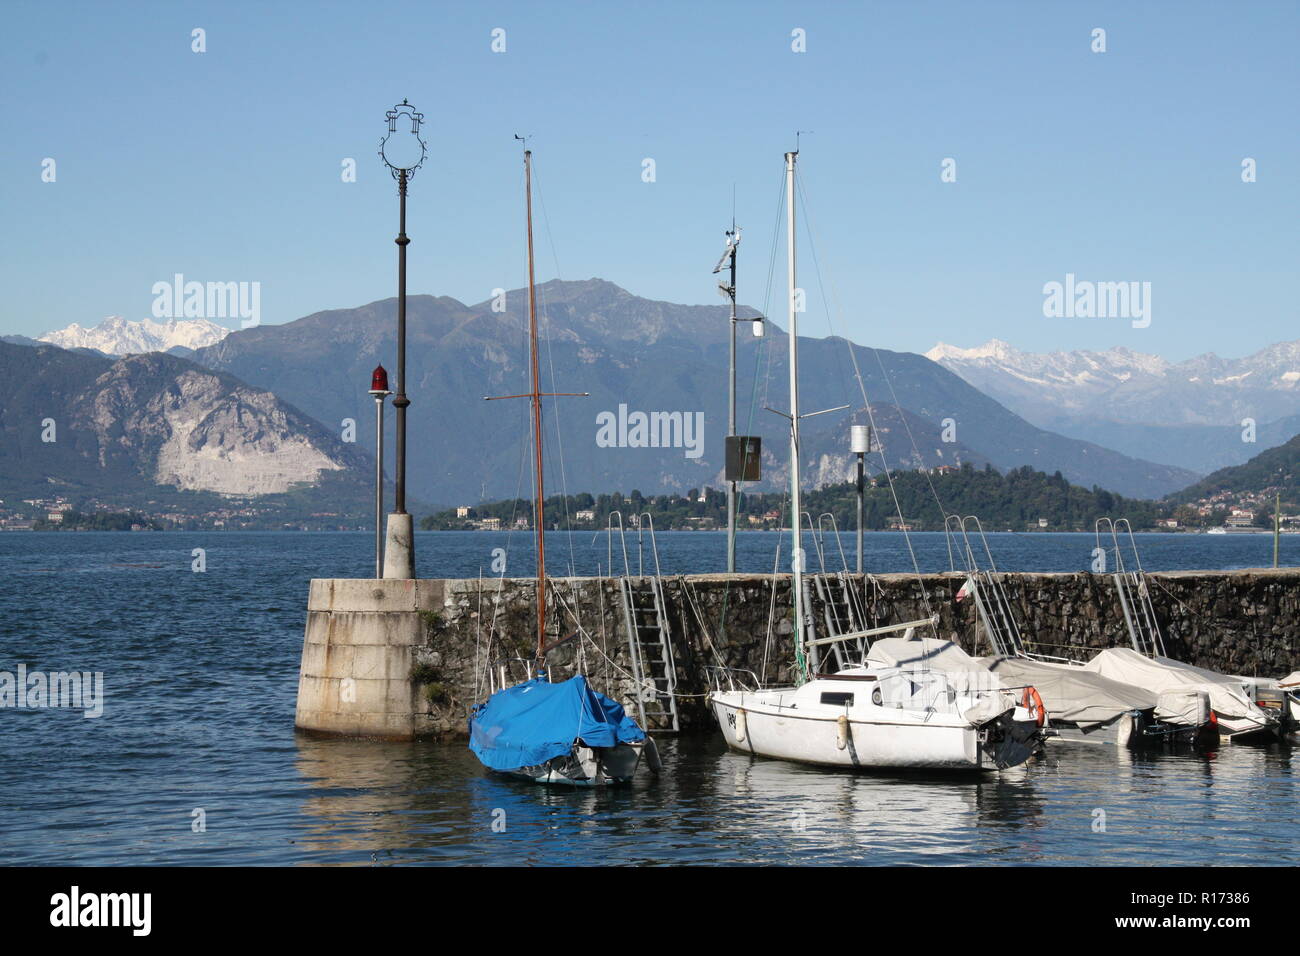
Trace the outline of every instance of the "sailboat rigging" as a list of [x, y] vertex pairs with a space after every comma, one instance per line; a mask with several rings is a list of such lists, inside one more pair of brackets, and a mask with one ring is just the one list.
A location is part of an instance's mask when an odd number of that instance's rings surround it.
[[591, 689], [582, 673], [560, 683], [552, 683], [546, 661], [547, 585], [545, 566], [544, 458], [543, 453], [542, 398], [587, 395], [583, 392], [541, 392], [532, 213], [532, 151], [524, 147], [528, 274], [528, 321], [530, 352], [530, 392], [506, 396], [491, 396], [486, 399], [529, 398], [531, 406], [535, 476], [534, 516], [536, 556], [536, 644], [531, 677], [520, 684], [498, 690], [472, 710], [470, 718], [470, 748], [487, 768], [540, 782], [587, 786], [627, 782], [635, 774], [643, 749], [650, 747], [653, 755], [653, 742], [619, 703]]

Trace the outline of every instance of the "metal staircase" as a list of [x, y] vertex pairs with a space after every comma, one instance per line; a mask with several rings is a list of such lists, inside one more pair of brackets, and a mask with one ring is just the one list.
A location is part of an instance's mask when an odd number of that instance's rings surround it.
[[625, 575], [619, 578], [625, 628], [636, 689], [635, 694], [641, 724], [646, 729], [679, 731], [680, 727], [676, 693], [677, 681], [670, 624], [663, 589], [652, 518], [647, 513], [640, 516], [640, 526], [648, 527], [656, 573], [653, 577]]
[[[821, 607], [824, 636], [833, 637], [864, 631], [867, 627], [865, 609], [862, 601], [846, 571], [832, 573], [820, 572], [810, 576], [813, 590]], [[865, 639], [859, 639], [856, 643], [857, 658], [851, 661], [844, 660], [849, 648], [840, 643], [831, 645], [836, 664], [840, 669], [851, 663], [860, 663], [866, 652]]]
[[[637, 690], [636, 696], [641, 723], [648, 729], [679, 730], [676, 690], [676, 678], [671, 641], [671, 634], [660, 580], [656, 577], [623, 577], [619, 579], [629, 651]], [[647, 721], [654, 721], [653, 729]]]
[[[1145, 573], [1141, 564], [1131, 526], [1127, 519], [1112, 520], [1108, 517], [1098, 518], [1095, 526], [1098, 550], [1105, 554], [1102, 538], [1103, 522], [1109, 526], [1113, 546], [1114, 570], [1112, 574], [1132, 646], [1140, 653], [1147, 657], [1166, 656], [1163, 639], [1150, 596]], [[1125, 566], [1119, 538], [1121, 527], [1127, 532], [1136, 569], [1130, 571]]]
[[[994, 562], [985, 533], [977, 516], [961, 516], [953, 514], [945, 517], [945, 535], [947, 540], [951, 571], [963, 570], [967, 576], [967, 585], [977, 611], [977, 619], [983, 627], [992, 653], [1000, 657], [1020, 657], [1061, 662], [1067, 659], [1027, 651], [1003, 579]], [[971, 543], [968, 525], [972, 525], [981, 544], [987, 568], [982, 568], [976, 551]]]
[[[804, 513], [820, 569], [804, 578], [809, 592], [805, 597], [805, 616], [811, 640], [818, 640], [817, 632], [822, 631], [822, 638], [833, 638], [865, 631], [868, 617], [864, 597], [850, 574], [834, 516], [829, 513], [820, 514], [814, 527], [811, 514]], [[862, 662], [868, 649], [866, 637], [856, 637], [853, 644], [857, 656], [851, 655], [849, 642], [825, 642], [830, 648], [837, 669]], [[827, 550], [825, 542], [828, 530], [840, 556], [840, 571], [828, 571], [826, 566]], [[813, 594], [821, 610], [821, 622], [813, 613]]]

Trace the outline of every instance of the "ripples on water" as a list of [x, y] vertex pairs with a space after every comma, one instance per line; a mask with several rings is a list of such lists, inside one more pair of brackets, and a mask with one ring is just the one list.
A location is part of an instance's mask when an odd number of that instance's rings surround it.
[[[423, 863], [566, 864], [806, 863], [1297, 864], [1297, 787], [1289, 748], [1228, 747], [1212, 756], [1135, 756], [1100, 747], [1058, 746], [1032, 766], [984, 779], [848, 775], [730, 754], [716, 735], [661, 740], [666, 773], [608, 793], [551, 789], [486, 775], [462, 744], [392, 744], [304, 738], [291, 731], [308, 578], [366, 574], [368, 535], [283, 534], [33, 534], [0, 533], [0, 669], [104, 671], [106, 700], [104, 717], [89, 720], [72, 711], [0, 711], [0, 863], [322, 864]], [[1263, 539], [1151, 536], [1142, 543], [1148, 568], [1262, 565]], [[1086, 568], [1090, 535], [1032, 535], [994, 540], [1003, 567]], [[472, 576], [506, 535], [419, 535], [421, 573]], [[661, 535], [664, 570], [716, 570], [718, 534]], [[868, 560], [875, 570], [900, 570], [901, 536], [872, 535]], [[775, 535], [741, 535], [742, 566], [771, 562]], [[917, 536], [923, 560], [946, 562], [941, 536]], [[190, 573], [192, 547], [207, 548], [207, 573]], [[191, 810], [206, 810], [207, 832], [191, 832]], [[1106, 833], [1093, 832], [1095, 809], [1105, 810]]]

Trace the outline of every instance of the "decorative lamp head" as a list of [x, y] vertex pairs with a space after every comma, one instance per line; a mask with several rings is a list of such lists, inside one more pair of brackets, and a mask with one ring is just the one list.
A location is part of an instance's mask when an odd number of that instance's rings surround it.
[[404, 100], [386, 113], [387, 132], [381, 141], [379, 154], [395, 179], [404, 172], [408, 181], [424, 161], [427, 151], [426, 145], [419, 135], [424, 115]]

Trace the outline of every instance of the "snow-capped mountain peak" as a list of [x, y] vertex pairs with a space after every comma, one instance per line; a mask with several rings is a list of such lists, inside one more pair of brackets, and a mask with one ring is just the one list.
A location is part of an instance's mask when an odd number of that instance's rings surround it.
[[1300, 340], [1277, 343], [1243, 358], [1224, 359], [1210, 352], [1175, 364], [1159, 356], [1119, 346], [1102, 351], [1022, 352], [995, 338], [981, 346], [961, 348], [939, 343], [925, 355], [1032, 421], [1046, 424], [1065, 414], [1144, 424], [1237, 423], [1245, 416], [1265, 421], [1300, 411], [1295, 395], [1300, 391]]
[[982, 345], [972, 348], [963, 348], [940, 342], [930, 350], [924, 353], [926, 357], [943, 365], [946, 360], [955, 361], [965, 361], [987, 359], [1003, 361], [1012, 360], [1023, 354], [1004, 341], [994, 338]]
[[120, 316], [110, 316], [94, 327], [84, 328], [75, 322], [63, 329], [47, 332], [38, 339], [63, 348], [91, 348], [110, 355], [123, 355], [165, 351], [178, 346], [192, 350], [220, 342], [231, 330], [204, 319], [169, 319], [164, 322], [156, 322], [150, 319], [130, 321]]

